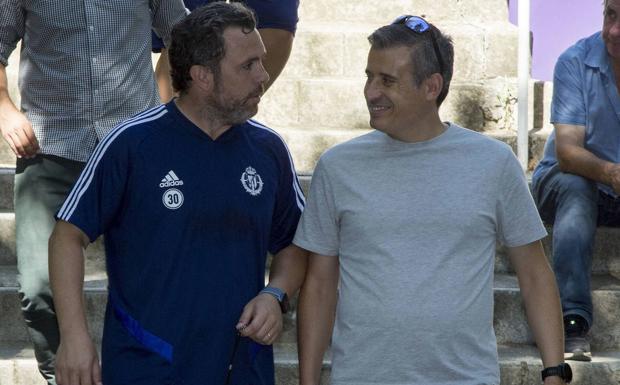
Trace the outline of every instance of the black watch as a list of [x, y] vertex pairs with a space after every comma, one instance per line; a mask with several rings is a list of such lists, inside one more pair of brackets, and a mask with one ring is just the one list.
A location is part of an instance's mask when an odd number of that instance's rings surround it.
[[279, 304], [283, 314], [287, 313], [289, 309], [289, 302], [288, 297], [286, 292], [276, 287], [268, 286], [260, 291], [260, 293], [266, 293], [271, 295], [275, 297]]
[[543, 382], [546, 377], [554, 376], [558, 376], [568, 384], [572, 381], [572, 371], [570, 365], [566, 363], [562, 363], [557, 366], [545, 368], [541, 373]]

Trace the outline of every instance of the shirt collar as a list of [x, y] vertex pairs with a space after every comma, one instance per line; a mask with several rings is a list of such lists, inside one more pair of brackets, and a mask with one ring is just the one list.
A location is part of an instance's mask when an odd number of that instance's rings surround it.
[[587, 39], [592, 41], [592, 43], [587, 51], [586, 56], [584, 61], [585, 65], [595, 68], [600, 68], [601, 72], [605, 73], [609, 73], [609, 59], [606, 47], [602, 37], [602, 33], [600, 31], [593, 35], [593, 39]]

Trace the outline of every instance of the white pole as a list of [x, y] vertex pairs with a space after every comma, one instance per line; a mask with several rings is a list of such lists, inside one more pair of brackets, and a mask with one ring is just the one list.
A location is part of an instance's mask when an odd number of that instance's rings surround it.
[[526, 169], [528, 161], [528, 128], [529, 124], [528, 119], [528, 93], [530, 74], [530, 0], [518, 0], [518, 61], [518, 123], [517, 154], [518, 158], [523, 168]]

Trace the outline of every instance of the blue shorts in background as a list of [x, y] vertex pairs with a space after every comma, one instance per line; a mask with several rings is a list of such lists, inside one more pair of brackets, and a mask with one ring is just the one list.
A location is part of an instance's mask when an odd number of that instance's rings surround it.
[[[239, 2], [243, 3], [254, 10], [257, 20], [257, 28], [260, 29], [266, 28], [283, 29], [295, 34], [298, 20], [298, 14], [299, 0], [244, 0]], [[185, 6], [191, 11], [200, 6], [210, 3], [210, 0], [184, 0]], [[160, 38], [154, 33], [152, 33], [152, 48], [153, 52], [160, 52], [164, 45]]]

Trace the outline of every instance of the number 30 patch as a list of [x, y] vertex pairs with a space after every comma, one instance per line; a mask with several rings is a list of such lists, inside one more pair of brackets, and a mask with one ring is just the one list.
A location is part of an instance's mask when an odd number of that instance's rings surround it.
[[165, 207], [172, 210], [177, 209], [183, 205], [184, 197], [181, 191], [175, 188], [170, 188], [164, 192], [162, 197], [162, 201]]

